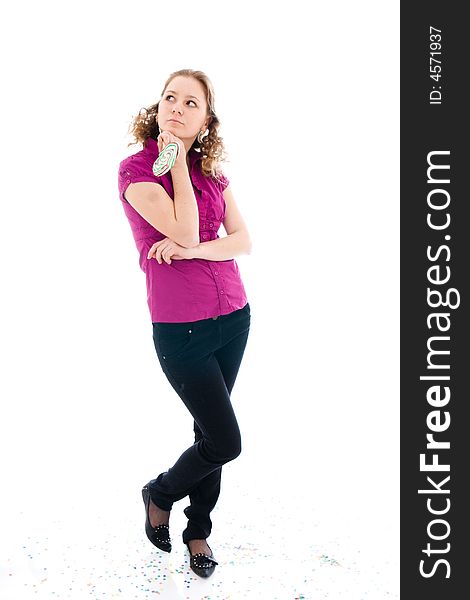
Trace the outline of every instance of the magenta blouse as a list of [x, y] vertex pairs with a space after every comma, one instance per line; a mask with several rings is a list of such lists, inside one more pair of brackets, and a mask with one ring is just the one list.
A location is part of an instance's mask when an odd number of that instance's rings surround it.
[[[149, 137], [142, 150], [124, 159], [119, 166], [118, 189], [123, 208], [129, 222], [140, 257], [139, 264], [146, 276], [147, 300], [152, 322], [190, 322], [226, 314], [246, 306], [247, 298], [236, 260], [215, 261], [204, 259], [191, 259], [173, 260], [168, 265], [164, 260], [160, 265], [155, 258], [148, 259], [147, 255], [152, 244], [166, 237], [141, 216], [124, 197], [128, 184], [146, 181], [161, 184], [170, 197], [174, 199], [171, 172], [158, 177], [153, 176], [152, 166], [159, 153], [157, 141]], [[223, 192], [230, 182], [222, 174], [220, 182], [202, 175], [200, 153], [193, 148], [189, 150], [190, 165], [189, 172], [198, 206], [199, 218], [200, 244], [219, 238], [218, 231], [225, 215], [225, 204]]]

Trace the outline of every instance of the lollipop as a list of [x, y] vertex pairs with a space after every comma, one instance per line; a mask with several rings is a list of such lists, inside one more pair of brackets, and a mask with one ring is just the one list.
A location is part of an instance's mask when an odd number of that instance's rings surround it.
[[179, 151], [179, 147], [177, 143], [172, 142], [167, 145], [163, 149], [159, 154], [153, 165], [152, 169], [155, 176], [160, 176], [164, 174], [170, 170], [174, 165]]

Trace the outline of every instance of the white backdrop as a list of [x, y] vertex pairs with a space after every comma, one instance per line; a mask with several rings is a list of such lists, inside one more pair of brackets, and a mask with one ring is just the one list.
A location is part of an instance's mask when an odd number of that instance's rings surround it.
[[[10, 8], [0, 41], [4, 60], [2, 119], [3, 216], [1, 220], [3, 388], [1, 439], [4, 516], [8, 521], [20, 505], [29, 520], [53, 506], [53, 514], [70, 501], [91, 512], [107, 493], [139, 498], [140, 486], [170, 466], [192, 441], [192, 419], [161, 372], [153, 345], [143, 273], [139, 269], [137, 251], [117, 193], [118, 162], [141, 147], [128, 146], [127, 126], [140, 108], [156, 102], [168, 74], [183, 67], [204, 70], [214, 84], [217, 114], [230, 161], [224, 167], [253, 241], [252, 255], [236, 257], [251, 306], [252, 325], [246, 353], [232, 397], [242, 433], [243, 454], [225, 468], [221, 506], [235, 485], [262, 501], [268, 491], [286, 508], [309, 506], [330, 524], [340, 523], [363, 536], [372, 554], [385, 546], [388, 558], [398, 560], [399, 462], [399, 28], [398, 2], [214, 2], [197, 3], [177, 2], [24, 2]], [[266, 502], [265, 514], [277, 517], [278, 505]], [[163, 420], [168, 437], [158, 437]]]

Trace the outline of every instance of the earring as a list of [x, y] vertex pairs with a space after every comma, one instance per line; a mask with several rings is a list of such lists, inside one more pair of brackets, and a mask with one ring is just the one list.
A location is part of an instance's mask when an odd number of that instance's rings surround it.
[[201, 144], [202, 144], [203, 133], [204, 135], [205, 131], [202, 130], [198, 133], [197, 139], [200, 145]]

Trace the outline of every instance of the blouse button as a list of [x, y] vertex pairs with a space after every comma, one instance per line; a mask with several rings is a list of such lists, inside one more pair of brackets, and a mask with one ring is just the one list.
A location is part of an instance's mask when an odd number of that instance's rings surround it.
[[218, 275], [218, 272], [216, 271], [213, 272], [215, 273], [213, 274]]
[[130, 183], [130, 179], [127, 179], [127, 183]]
[[211, 229], [213, 227], [213, 223], [210, 223], [209, 226]]

